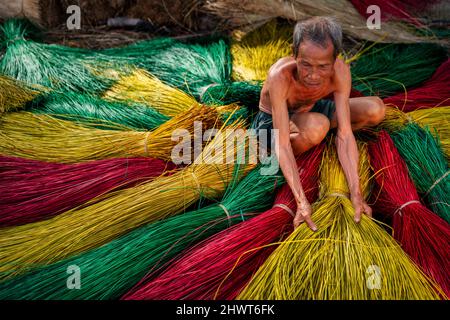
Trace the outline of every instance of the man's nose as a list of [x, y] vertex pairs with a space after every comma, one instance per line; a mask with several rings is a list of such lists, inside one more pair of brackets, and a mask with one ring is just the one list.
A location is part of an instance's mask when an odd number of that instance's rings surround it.
[[315, 69], [310, 75], [311, 80], [318, 80], [320, 79], [320, 75], [319, 74]]

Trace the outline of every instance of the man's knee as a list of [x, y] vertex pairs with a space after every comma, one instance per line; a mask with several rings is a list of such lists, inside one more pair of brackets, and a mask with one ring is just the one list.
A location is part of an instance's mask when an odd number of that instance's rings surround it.
[[306, 151], [314, 146], [318, 144], [324, 139], [328, 132], [330, 128], [330, 122], [327, 117], [321, 114], [317, 113], [309, 113], [307, 121], [302, 121], [302, 125], [295, 132], [291, 132], [290, 136], [291, 140], [291, 144], [295, 155], [298, 155]]
[[311, 113], [311, 117], [307, 123], [306, 127], [304, 128], [304, 132], [310, 142], [314, 145], [318, 144], [324, 139], [328, 132], [330, 128], [330, 123], [329, 119], [325, 116], [321, 114], [317, 113]]
[[366, 115], [368, 122], [369, 125], [373, 126], [377, 125], [382, 121], [384, 120], [385, 116], [386, 107], [383, 101], [378, 97], [370, 97], [370, 104], [366, 111]]

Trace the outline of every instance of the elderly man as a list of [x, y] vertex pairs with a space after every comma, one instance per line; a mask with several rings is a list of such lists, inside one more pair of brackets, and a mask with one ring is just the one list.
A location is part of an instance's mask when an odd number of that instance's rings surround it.
[[[355, 212], [355, 221], [359, 222], [363, 212], [371, 217], [371, 209], [364, 200], [361, 193], [358, 172], [358, 151], [353, 131], [366, 127], [375, 126], [383, 120], [385, 115], [385, 106], [379, 97], [367, 97], [349, 98], [351, 89], [351, 75], [349, 66], [338, 55], [342, 49], [342, 28], [330, 17], [313, 17], [296, 24], [293, 37], [293, 55], [279, 60], [271, 67], [261, 92], [259, 110], [255, 119], [256, 129], [278, 129], [277, 149], [276, 154], [283, 174], [292, 191], [297, 203], [297, 211], [294, 220], [295, 227], [305, 221], [312, 230], [318, 229], [311, 218], [311, 206], [305, 196], [299, 177], [295, 157], [321, 142], [331, 128], [337, 128], [336, 143], [338, 156], [350, 190], [350, 196]], [[321, 99], [333, 93], [334, 101]]]

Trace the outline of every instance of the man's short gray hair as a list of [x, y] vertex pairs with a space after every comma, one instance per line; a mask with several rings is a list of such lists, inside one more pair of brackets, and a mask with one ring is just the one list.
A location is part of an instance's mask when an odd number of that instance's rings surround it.
[[342, 27], [336, 22], [334, 18], [328, 17], [313, 17], [297, 22], [294, 29], [293, 38], [293, 45], [294, 57], [298, 58], [299, 48], [300, 44], [305, 40], [309, 40], [325, 48], [326, 48], [329, 39], [331, 41], [334, 47], [334, 59], [342, 50]]

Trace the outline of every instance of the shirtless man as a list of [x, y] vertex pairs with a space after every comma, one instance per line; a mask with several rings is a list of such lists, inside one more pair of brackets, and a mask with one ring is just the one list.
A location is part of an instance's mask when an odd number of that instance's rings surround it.
[[[362, 197], [358, 173], [358, 161], [359, 155], [353, 131], [366, 127], [375, 126], [384, 119], [385, 106], [379, 97], [371, 97], [349, 98], [351, 89], [351, 78], [350, 67], [342, 59], [337, 57], [342, 48], [342, 29], [333, 19], [326, 17], [314, 17], [297, 23], [294, 30], [293, 43], [293, 56], [280, 59], [271, 67], [260, 96], [260, 110], [255, 119], [256, 129], [278, 129], [278, 140], [277, 157], [284, 176], [292, 191], [297, 203], [297, 210], [293, 225], [297, 227], [304, 221], [314, 231], [318, 229], [311, 218], [312, 211], [311, 206], [306, 197], [299, 178], [295, 157], [321, 142], [331, 128], [337, 128], [336, 141], [337, 153], [349, 187], [351, 201], [355, 211], [354, 221], [359, 222], [363, 212], [371, 217], [372, 211]], [[335, 100], [320, 100], [332, 92]]]

